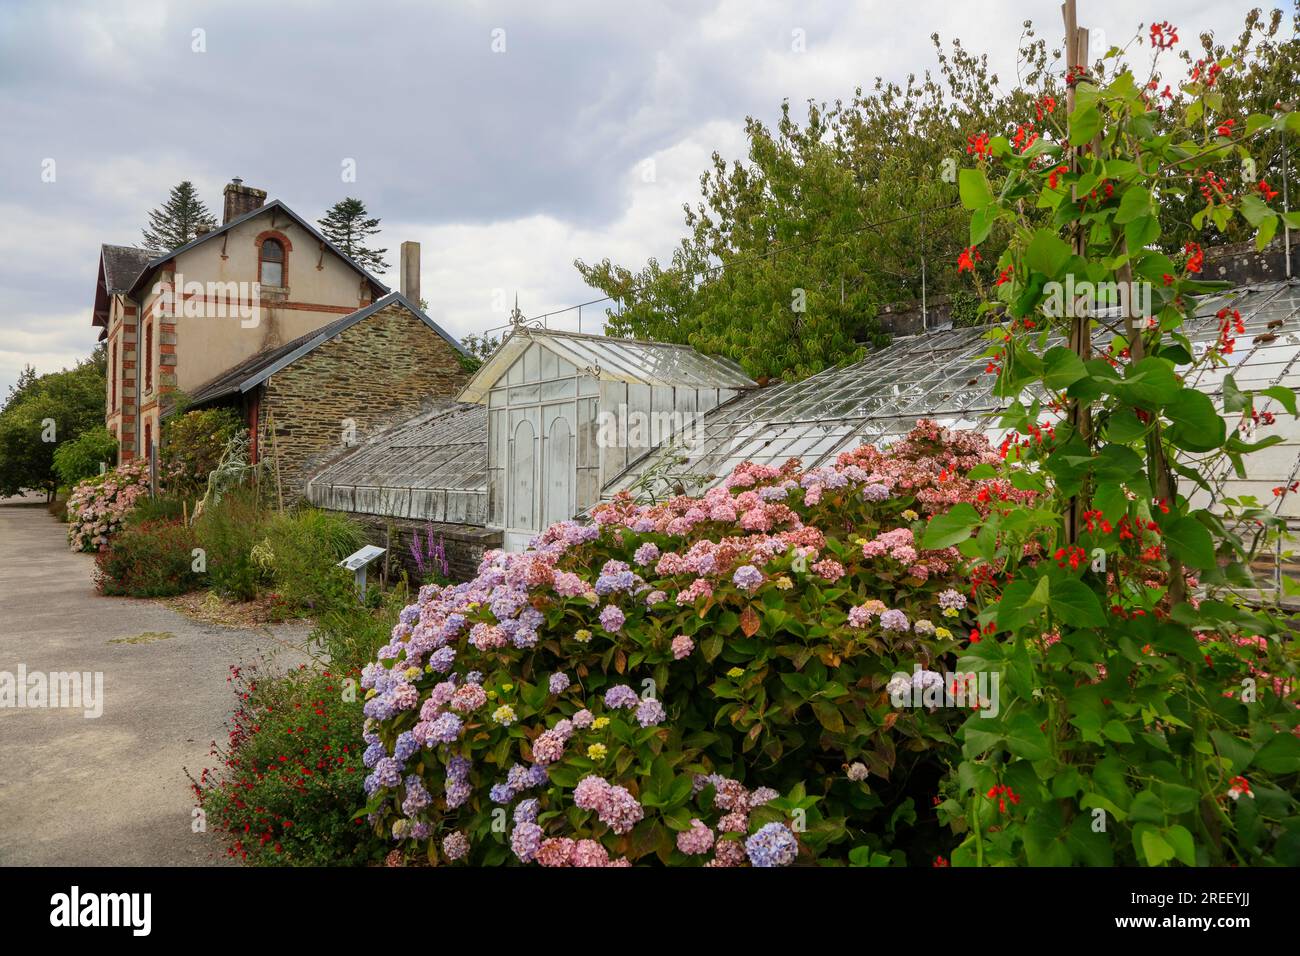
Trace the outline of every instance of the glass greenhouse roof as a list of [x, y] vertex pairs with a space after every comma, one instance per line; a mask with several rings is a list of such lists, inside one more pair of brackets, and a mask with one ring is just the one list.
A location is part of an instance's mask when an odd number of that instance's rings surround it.
[[[794, 456], [808, 468], [834, 460], [836, 455], [865, 443], [883, 445], [908, 432], [919, 418], [931, 418], [948, 428], [983, 430], [996, 445], [1004, 438], [996, 418], [1006, 402], [992, 394], [993, 374], [988, 372], [986, 328], [934, 331], [898, 340], [850, 366], [830, 369], [804, 380], [750, 391], [707, 413], [701, 424], [677, 437], [673, 443], [651, 451], [606, 485], [605, 495], [631, 486], [645, 470], [674, 456], [685, 460], [665, 470], [681, 475], [704, 476], [692, 489], [700, 492], [746, 460], [778, 464]], [[1188, 333], [1199, 353], [1218, 338], [1217, 311], [1225, 305], [1239, 310], [1246, 326], [1228, 366], [1197, 371], [1193, 383], [1220, 402], [1224, 375], [1233, 374], [1239, 387], [1259, 390], [1272, 385], [1300, 388], [1300, 284], [1282, 282], [1238, 289], [1206, 299]], [[1300, 477], [1300, 426], [1271, 399], [1256, 405], [1277, 415], [1276, 423], [1255, 436], [1278, 434], [1284, 442], [1245, 458], [1250, 479], [1238, 480], [1229, 469], [1209, 476], [1218, 498], [1251, 494], [1262, 503], [1273, 502], [1287, 518], [1300, 519], [1300, 496], [1290, 495], [1276, 501], [1271, 489]], [[1094, 346], [1103, 351], [1112, 334], [1102, 329]]]
[[578, 370], [602, 380], [645, 384], [655, 386], [676, 386], [696, 388], [753, 388], [755, 384], [736, 363], [724, 357], [705, 355], [688, 346], [523, 327], [512, 333], [465, 387], [459, 398], [466, 402], [482, 402], [488, 393], [534, 342], [554, 353]]
[[486, 494], [487, 408], [455, 403], [424, 412], [372, 437], [327, 466], [309, 481], [305, 495], [314, 505], [338, 510], [442, 522], [481, 525], [486, 521]]

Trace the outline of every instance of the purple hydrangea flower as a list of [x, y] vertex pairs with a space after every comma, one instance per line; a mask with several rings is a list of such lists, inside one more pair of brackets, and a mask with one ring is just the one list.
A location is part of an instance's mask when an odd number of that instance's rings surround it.
[[634, 690], [624, 683], [610, 688], [604, 696], [604, 704], [610, 708], [633, 708], [637, 706], [640, 699]]
[[663, 707], [656, 698], [645, 698], [640, 701], [636, 710], [636, 718], [642, 727], [647, 727], [659, 724], [664, 720], [666, 715]]
[[752, 565], [742, 565], [733, 573], [733, 581], [740, 590], [748, 592], [754, 591], [761, 585], [763, 578], [762, 573]]
[[521, 862], [531, 862], [535, 857], [541, 845], [543, 834], [542, 828], [534, 823], [518, 823], [511, 833], [510, 841], [512, 850]]
[[560, 694], [570, 686], [570, 678], [564, 672], [556, 672], [550, 676], [548, 683], [548, 688], [551, 694]]
[[773, 822], [765, 825], [745, 841], [745, 849], [752, 865], [756, 867], [770, 867], [785, 866], [794, 862], [798, 853], [798, 843], [793, 833], [783, 823]]
[[890, 609], [881, 613], [880, 618], [881, 629], [904, 632], [910, 629], [909, 621], [903, 611], [896, 609]]
[[607, 605], [602, 611], [599, 617], [600, 624], [608, 633], [617, 633], [624, 626], [626, 619], [624, 614], [616, 605]]

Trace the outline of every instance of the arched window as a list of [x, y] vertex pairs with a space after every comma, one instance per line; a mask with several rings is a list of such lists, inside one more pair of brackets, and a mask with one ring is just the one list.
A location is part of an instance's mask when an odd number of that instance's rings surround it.
[[271, 237], [261, 242], [259, 264], [259, 281], [264, 286], [280, 288], [284, 286], [284, 248], [280, 241]]

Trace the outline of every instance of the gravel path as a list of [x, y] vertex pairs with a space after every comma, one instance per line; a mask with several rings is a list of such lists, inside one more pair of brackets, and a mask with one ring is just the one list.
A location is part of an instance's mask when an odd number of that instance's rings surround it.
[[68, 551], [64, 527], [47, 513], [42, 500], [0, 499], [0, 695], [7, 673], [89, 672], [103, 674], [102, 715], [88, 720], [83, 709], [0, 706], [0, 865], [200, 865], [223, 861], [215, 839], [191, 829], [192, 800], [184, 767], [196, 773], [209, 762], [210, 743], [225, 736], [224, 721], [234, 700], [226, 679], [229, 665], [268, 656], [274, 666], [292, 666], [305, 659], [301, 651], [309, 627], [300, 621], [251, 631], [200, 624], [151, 601], [102, 597], [92, 587], [93, 556]]

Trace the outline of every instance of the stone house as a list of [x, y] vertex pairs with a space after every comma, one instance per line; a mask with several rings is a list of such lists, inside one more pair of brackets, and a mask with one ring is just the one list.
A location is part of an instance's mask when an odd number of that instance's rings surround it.
[[222, 225], [171, 251], [157, 251], [105, 244], [101, 250], [92, 320], [107, 348], [106, 425], [118, 438], [120, 460], [130, 460], [158, 441], [160, 419], [176, 391], [189, 392], [256, 354], [288, 343], [373, 303], [390, 290], [321, 235], [309, 222], [278, 200], [266, 203], [266, 192], [243, 185], [237, 178], [225, 187]]
[[356, 444], [380, 426], [456, 393], [469, 378], [467, 354], [457, 341], [400, 292], [394, 292], [361, 309], [277, 347], [263, 350], [198, 387], [190, 396], [191, 408], [225, 405], [239, 409], [250, 429], [252, 461], [263, 461], [280, 497], [287, 506], [300, 499], [308, 474], [326, 458]]

